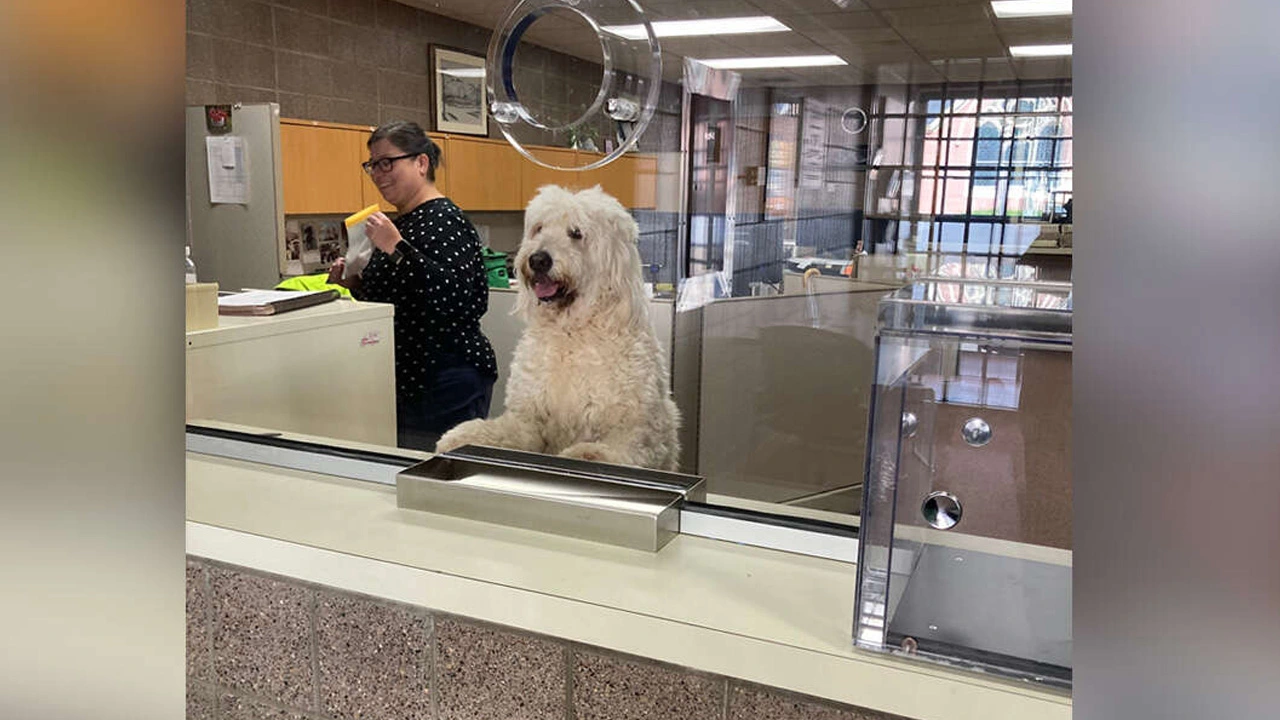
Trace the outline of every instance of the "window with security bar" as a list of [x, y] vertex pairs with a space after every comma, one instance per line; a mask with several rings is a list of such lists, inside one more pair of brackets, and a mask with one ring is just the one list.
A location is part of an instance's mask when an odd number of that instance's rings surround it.
[[[1018, 257], [1024, 253], [1042, 232], [1042, 225], [1069, 222], [1072, 187], [1073, 102], [1069, 80], [1055, 83], [945, 86], [918, 91], [913, 102], [896, 112], [879, 112], [887, 151], [873, 170], [883, 178], [892, 207], [869, 206], [881, 216], [896, 215], [897, 222], [890, 232], [899, 252], [921, 252], [962, 255]], [[887, 206], [885, 196], [868, 200]], [[891, 140], [901, 138], [898, 148]]]

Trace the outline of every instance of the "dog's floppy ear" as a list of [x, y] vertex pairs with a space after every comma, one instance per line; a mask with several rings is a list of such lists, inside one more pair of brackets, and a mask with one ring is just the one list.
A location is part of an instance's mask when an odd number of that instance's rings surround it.
[[627, 238], [632, 244], [638, 242], [639, 229], [638, 225], [627, 209], [614, 197], [603, 190], [598, 184], [590, 188], [577, 192], [578, 197], [585, 200], [588, 206], [601, 210], [609, 226], [609, 232], [614, 233], [618, 236]]
[[617, 310], [626, 315], [628, 322], [641, 324], [649, 322], [647, 298], [644, 293], [641, 265], [638, 249], [639, 228], [637, 222], [620, 202], [597, 186], [579, 192], [578, 196], [597, 218], [601, 228], [612, 240], [608, 249], [608, 266], [605, 270], [605, 284], [617, 297], [618, 302]]

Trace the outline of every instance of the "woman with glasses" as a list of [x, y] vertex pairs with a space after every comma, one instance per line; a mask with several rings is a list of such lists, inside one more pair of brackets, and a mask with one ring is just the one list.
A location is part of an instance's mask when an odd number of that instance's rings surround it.
[[331, 268], [329, 281], [347, 287], [356, 299], [394, 304], [398, 445], [432, 451], [439, 436], [464, 420], [487, 417], [497, 372], [494, 351], [479, 326], [488, 305], [488, 288], [479, 235], [469, 219], [435, 186], [435, 173], [441, 159], [439, 148], [415, 122], [393, 121], [378, 127], [368, 139], [369, 160], [362, 164], [385, 200], [397, 208], [394, 221], [379, 211], [368, 218], [365, 231], [375, 250], [360, 276], [343, 281], [344, 259], [337, 260]]

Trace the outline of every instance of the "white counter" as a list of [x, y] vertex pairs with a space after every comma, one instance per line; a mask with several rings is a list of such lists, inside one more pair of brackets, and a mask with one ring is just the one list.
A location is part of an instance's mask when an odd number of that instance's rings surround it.
[[322, 305], [266, 317], [219, 316], [219, 328], [186, 332], [186, 418], [209, 419], [334, 438], [395, 446], [396, 438], [393, 309], [392, 305], [339, 300]]
[[682, 535], [656, 554], [472, 521], [397, 509], [393, 487], [334, 478], [199, 455], [187, 455], [187, 551], [192, 555], [454, 614], [909, 717], [930, 720], [1065, 720], [1071, 716], [1071, 700], [1065, 693], [853, 649], [850, 641], [855, 571], [854, 565]]

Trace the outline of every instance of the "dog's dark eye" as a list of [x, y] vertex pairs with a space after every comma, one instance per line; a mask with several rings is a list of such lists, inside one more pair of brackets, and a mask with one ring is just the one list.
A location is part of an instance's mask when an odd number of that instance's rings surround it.
[[542, 224], [536, 224], [532, 229], [530, 234], [531, 236], [536, 235], [541, 232], [542, 228]]
[[583, 235], [579, 228], [575, 227], [570, 227], [567, 232], [570, 239], [577, 241], [582, 239]]

